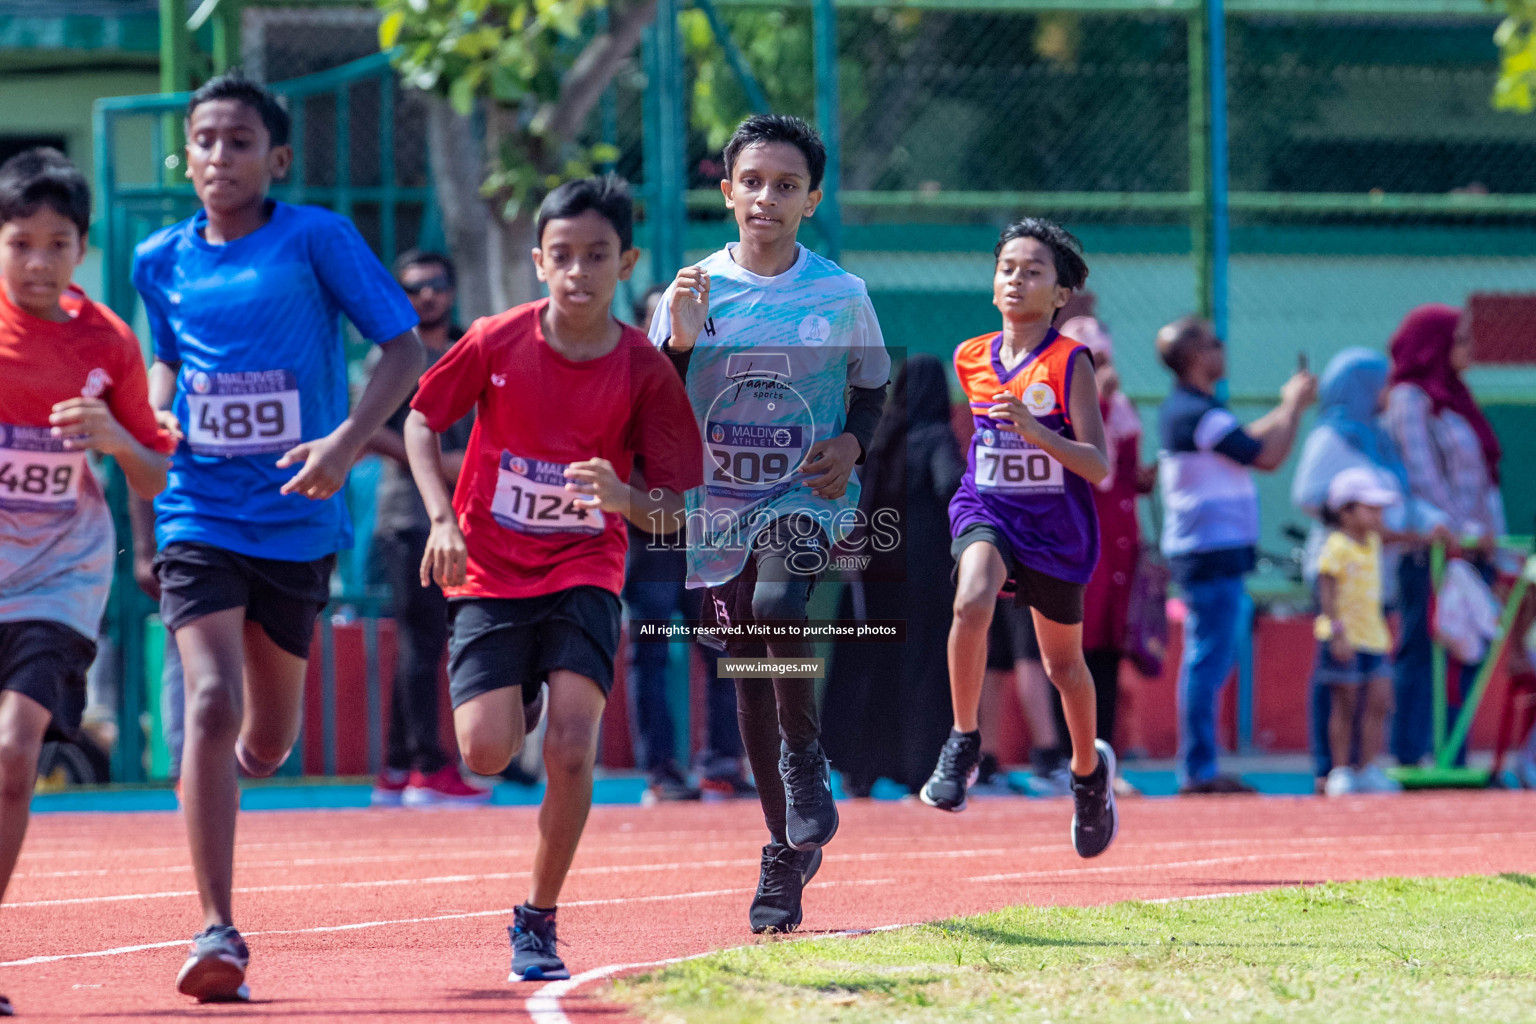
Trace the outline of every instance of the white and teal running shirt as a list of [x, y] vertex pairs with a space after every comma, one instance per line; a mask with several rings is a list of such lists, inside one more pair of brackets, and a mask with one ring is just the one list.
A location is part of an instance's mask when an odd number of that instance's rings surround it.
[[[802, 246], [792, 267], [780, 276], [763, 277], [738, 266], [732, 255], [734, 243], [698, 264], [710, 274], [710, 317], [691, 355], [686, 388], [703, 438], [705, 485], [687, 493], [688, 587], [718, 586], [739, 575], [758, 533], [777, 518], [804, 513], [818, 522], [834, 545], [849, 533], [860, 495], [856, 470], [843, 497], [833, 500], [814, 496], [798, 469], [812, 445], [844, 431], [849, 387], [878, 388], [888, 383], [891, 363], [864, 281]], [[660, 348], [671, 335], [670, 286], [650, 327], [650, 340]]]

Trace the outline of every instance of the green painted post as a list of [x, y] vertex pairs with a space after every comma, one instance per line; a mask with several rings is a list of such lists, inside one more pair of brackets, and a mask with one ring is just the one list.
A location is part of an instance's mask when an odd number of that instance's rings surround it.
[[826, 240], [826, 256], [834, 261], [840, 258], [842, 226], [839, 199], [841, 149], [840, 144], [840, 100], [838, 68], [837, 16], [834, 0], [813, 0], [813, 41], [815, 64], [816, 118], [827, 152], [827, 165], [822, 187], [824, 197], [816, 216]]
[[1196, 290], [1196, 307], [1202, 317], [1211, 317], [1214, 312], [1213, 226], [1209, 142], [1209, 101], [1207, 59], [1209, 26], [1205, 0], [1187, 19], [1188, 45], [1188, 139], [1190, 192], [1195, 200], [1190, 219], [1192, 257], [1195, 264]]
[[[165, 94], [186, 92], [191, 88], [191, 36], [186, 26], [185, 0], [159, 0], [160, 45], [159, 49], [160, 69], [160, 92]], [[156, 158], [165, 161], [163, 173], [165, 184], [172, 185], [185, 178], [181, 164], [184, 158], [177, 141], [180, 136], [180, 119], [173, 114], [168, 113], [162, 118], [165, 148], [156, 154]], [[175, 162], [168, 161], [174, 156]]]
[[687, 117], [684, 92], [682, 47], [678, 29], [678, 0], [658, 0], [656, 19], [644, 36], [644, 62], [649, 87], [645, 91], [644, 153], [646, 210], [654, 282], [668, 282], [683, 263], [683, 231], [686, 214], [684, 160]]
[[380, 124], [379, 128], [381, 200], [381, 236], [382, 256], [388, 266], [400, 252], [397, 239], [398, 186], [395, 153], [395, 80], [394, 75], [385, 75], [379, 79], [380, 95]]
[[[1497, 633], [1481, 666], [1471, 691], [1465, 695], [1462, 707], [1443, 749], [1437, 750], [1436, 765], [1442, 769], [1452, 767], [1457, 753], [1467, 740], [1473, 720], [1504, 652], [1515, 617], [1530, 585], [1530, 581], [1523, 573], [1509, 595], [1501, 615]], [[1523, 638], [1516, 638], [1516, 643], [1523, 642]]]
[[214, 14], [212, 28], [212, 54], [215, 73], [223, 73], [242, 62], [241, 53], [241, 36], [240, 32], [241, 16], [240, 0], [221, 0]]
[[334, 93], [335, 101], [335, 171], [336, 177], [334, 205], [335, 211], [350, 219], [352, 215], [351, 144], [351, 114], [350, 87], [343, 83], [337, 87]]
[[[1448, 706], [1447, 688], [1448, 684], [1447, 657], [1444, 646], [1436, 640], [1432, 644], [1432, 677], [1433, 747], [1438, 765], [1445, 746]], [[1443, 581], [1446, 564], [1446, 551], [1443, 544], [1435, 544], [1431, 551], [1431, 573], [1433, 592], [1437, 594]], [[1433, 622], [1430, 630], [1433, 634]]]

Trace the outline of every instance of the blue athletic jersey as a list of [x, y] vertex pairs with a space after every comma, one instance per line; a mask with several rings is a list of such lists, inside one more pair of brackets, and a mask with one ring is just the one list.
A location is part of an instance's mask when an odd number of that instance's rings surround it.
[[405, 294], [347, 219], [325, 209], [272, 202], [270, 220], [254, 233], [221, 246], [205, 241], [206, 212], [156, 233], [137, 246], [133, 281], [144, 300], [157, 359], [179, 367], [174, 410], [186, 437], [172, 458], [167, 487], [156, 500], [158, 545], [197, 541], [249, 556], [307, 562], [352, 545], [352, 528], [342, 493], [322, 502], [279, 491], [302, 467], [277, 468], [276, 461], [298, 442], [322, 438], [340, 425], [348, 414], [347, 367], [339, 317], [344, 314], [368, 340], [381, 344], [411, 329], [419, 322]]

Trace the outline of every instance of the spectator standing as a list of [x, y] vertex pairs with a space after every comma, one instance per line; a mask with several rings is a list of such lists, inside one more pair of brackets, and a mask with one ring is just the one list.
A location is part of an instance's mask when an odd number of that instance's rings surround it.
[[1275, 471], [1284, 463], [1294, 443], [1301, 415], [1316, 395], [1316, 379], [1301, 369], [1283, 385], [1280, 405], [1245, 428], [1218, 397], [1218, 387], [1226, 378], [1225, 345], [1207, 321], [1191, 316], [1170, 323], [1157, 334], [1158, 355], [1176, 377], [1174, 389], [1160, 410], [1161, 451], [1159, 473], [1166, 516], [1161, 545], [1174, 579], [1184, 593], [1187, 609], [1178, 689], [1180, 708], [1180, 792], [1188, 794], [1252, 792], [1252, 786], [1218, 772], [1215, 716], [1217, 696], [1235, 664], [1237, 619], [1243, 596], [1243, 577], [1255, 567], [1259, 524], [1258, 494], [1250, 470]]
[[[1498, 537], [1506, 531], [1499, 488], [1501, 448], [1495, 433], [1460, 376], [1474, 358], [1469, 320], [1455, 307], [1429, 303], [1413, 309], [1402, 322], [1390, 342], [1392, 372], [1384, 423], [1402, 455], [1411, 495], [1443, 514], [1451, 532], [1471, 545], [1474, 564], [1489, 579]], [[1430, 751], [1432, 720], [1431, 574], [1428, 553], [1415, 553], [1400, 562], [1398, 583], [1401, 620], [1394, 676], [1397, 711], [1392, 730], [1391, 750], [1401, 764], [1416, 764]], [[1476, 677], [1477, 665], [1462, 665], [1449, 657], [1447, 687], [1452, 720], [1461, 705], [1461, 683]]]
[[[942, 362], [929, 354], [914, 354], [903, 364], [862, 468], [861, 518], [867, 522], [886, 520], [879, 530], [855, 535], [854, 553], [870, 558], [858, 581], [845, 591], [840, 618], [907, 621], [904, 644], [840, 642], [834, 646], [822, 712], [824, 746], [850, 792], [865, 796], [876, 779], [885, 777], [916, 792], [931, 772], [932, 751], [947, 738], [950, 701], [945, 651], [954, 593], [947, 537], [947, 508], [966, 466], [952, 428], [949, 386]], [[888, 528], [895, 532], [894, 545], [883, 540]]]
[[1141, 537], [1136, 498], [1153, 490], [1157, 469], [1140, 465], [1141, 422], [1138, 412], [1124, 392], [1113, 362], [1113, 338], [1098, 320], [1090, 317], [1077, 317], [1065, 323], [1061, 332], [1085, 345], [1093, 355], [1111, 473], [1092, 490], [1102, 539], [1099, 563], [1085, 593], [1084, 655], [1095, 684], [1098, 703], [1098, 737], [1113, 745], [1119, 712], [1119, 674], [1124, 652], [1131, 585], [1139, 556]]
[[[1292, 503], [1314, 520], [1307, 542], [1304, 575], [1309, 582], [1316, 581], [1318, 557], [1328, 533], [1323, 523], [1330, 484], [1341, 472], [1364, 469], [1373, 473], [1380, 484], [1395, 491], [1399, 500], [1386, 510], [1382, 573], [1383, 600], [1388, 606], [1395, 603], [1400, 558], [1426, 558], [1422, 550], [1429, 539], [1449, 540], [1444, 517], [1438, 510], [1411, 495], [1406, 470], [1396, 446], [1379, 419], [1386, 406], [1390, 364], [1383, 354], [1359, 346], [1340, 351], [1327, 364], [1320, 384], [1318, 417], [1302, 448], [1292, 486]], [[1332, 703], [1327, 685], [1315, 685], [1311, 696], [1311, 745], [1320, 788], [1333, 766], [1328, 727]]]
[[[1324, 519], [1331, 529], [1319, 555], [1317, 581], [1319, 609], [1314, 632], [1319, 643], [1313, 687], [1328, 687], [1331, 697], [1328, 733], [1332, 766], [1326, 778], [1325, 793], [1332, 797], [1364, 792], [1396, 792], [1402, 788], [1375, 765], [1392, 699], [1392, 685], [1385, 658], [1391, 644], [1381, 602], [1381, 554], [1382, 510], [1400, 501], [1397, 490], [1384, 485], [1373, 468], [1357, 467], [1337, 473], [1328, 487]], [[1361, 712], [1359, 736], [1356, 740], [1357, 711]]]
[[[646, 803], [695, 800], [706, 794], [714, 800], [757, 796], [756, 789], [744, 777], [734, 681], [718, 677], [717, 664], [721, 653], [701, 644], [692, 645], [703, 658], [706, 672], [707, 748], [699, 754], [701, 785], [694, 788], [676, 759], [674, 721], [667, 699], [667, 672], [670, 643], [639, 642], [631, 635], [627, 677], [631, 702], [629, 719], [636, 764], [647, 775]], [[628, 521], [629, 541], [623, 599], [627, 614], [634, 620], [669, 620], [678, 613], [687, 621], [699, 621], [703, 591], [686, 589], [686, 540], [679, 534], [659, 537]], [[666, 288], [653, 285], [634, 307], [635, 324], [647, 328]], [[643, 459], [636, 471], [643, 476]]]
[[[385, 806], [480, 802], [489, 799], [490, 791], [467, 783], [443, 749], [439, 736], [439, 671], [448, 636], [448, 603], [439, 586], [420, 584], [420, 568], [430, 530], [430, 521], [406, 460], [402, 429], [410, 408], [408, 398], [373, 438], [370, 448], [385, 458], [378, 494], [374, 546], [392, 593], [397, 652], [391, 695], [385, 764], [372, 793], [373, 805]], [[427, 368], [435, 364], [463, 334], [452, 320], [456, 294], [456, 270], [449, 257], [436, 253], [411, 250], [398, 257], [393, 271], [420, 319], [419, 332], [427, 352]], [[473, 424], [470, 414], [442, 434], [443, 464], [451, 485], [456, 481]]]

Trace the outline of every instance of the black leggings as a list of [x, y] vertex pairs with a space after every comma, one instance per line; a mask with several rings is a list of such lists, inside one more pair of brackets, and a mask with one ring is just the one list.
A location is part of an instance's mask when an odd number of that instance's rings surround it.
[[[736, 679], [737, 714], [745, 752], [755, 778], [768, 831], [776, 842], [785, 844], [785, 795], [778, 765], [782, 745], [800, 751], [819, 741], [819, 722], [814, 679]], [[809, 539], [795, 536], [785, 520], [779, 520], [763, 531], [749, 558], [751, 563], [735, 583], [751, 584], [750, 609], [751, 621], [780, 620], [803, 622], [807, 616], [807, 603], [819, 571], [804, 571], [814, 559], [792, 557], [817, 543], [825, 550], [825, 540], [819, 535]], [[800, 658], [812, 656], [815, 646], [807, 640], [767, 642], [767, 655], [777, 658]], [[743, 617], [744, 593], [734, 602], [737, 620]]]

